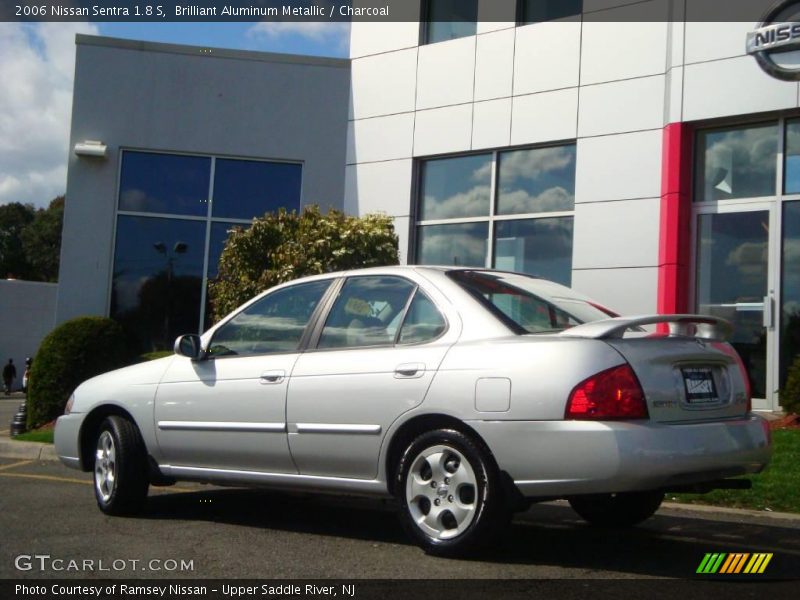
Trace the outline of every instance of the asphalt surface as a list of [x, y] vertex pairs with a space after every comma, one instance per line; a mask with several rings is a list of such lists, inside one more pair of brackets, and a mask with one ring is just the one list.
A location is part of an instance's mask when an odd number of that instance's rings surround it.
[[0, 436], [5, 437], [9, 436], [10, 423], [14, 415], [18, 410], [20, 403], [26, 399], [22, 393], [15, 393], [10, 396], [6, 396], [2, 394], [2, 390], [0, 387]]
[[[220, 488], [182, 483], [170, 488], [152, 488], [145, 512], [136, 518], [105, 517], [95, 506], [90, 474], [73, 471], [53, 462], [0, 459], [0, 578], [164, 578], [389, 578], [393, 579], [508, 578], [692, 578], [706, 552], [769, 552], [775, 554], [764, 577], [797, 578], [800, 573], [800, 519], [780, 519], [738, 514], [663, 509], [639, 528], [614, 532], [586, 526], [566, 505], [538, 505], [518, 516], [501, 542], [484, 556], [470, 560], [449, 560], [427, 556], [407, 539], [389, 504], [371, 500], [306, 496], [271, 492]], [[17, 570], [14, 559], [20, 555], [49, 555], [50, 559], [32, 559], [30, 570]], [[71, 570], [68, 561], [94, 561], [91, 569]], [[191, 562], [191, 569], [180, 570], [180, 561]]]

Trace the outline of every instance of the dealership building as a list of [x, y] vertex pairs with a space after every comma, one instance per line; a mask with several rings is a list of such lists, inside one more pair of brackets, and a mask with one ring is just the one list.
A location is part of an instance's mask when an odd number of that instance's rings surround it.
[[[697, 312], [725, 317], [735, 324], [734, 342], [749, 369], [756, 409], [776, 410], [788, 366], [800, 350], [800, 89], [795, 71], [800, 65], [792, 39], [753, 35], [761, 26], [787, 21], [793, 5], [761, 22], [702, 22], [636, 19], [649, 2], [581, 1], [518, 4], [516, 22], [480, 21], [478, 1], [428, 0], [422, 22], [352, 23], [349, 60], [203, 48], [78, 36], [66, 208], [56, 322], [84, 314], [111, 315], [136, 331], [144, 350], [166, 348], [177, 334], [203, 330], [209, 323], [206, 292], [229, 228], [282, 206], [294, 211], [307, 204], [339, 208], [351, 214], [385, 213], [393, 217], [403, 263], [485, 266], [534, 274], [571, 286], [623, 314]], [[450, 6], [472, 7], [473, 20], [447, 21]]]

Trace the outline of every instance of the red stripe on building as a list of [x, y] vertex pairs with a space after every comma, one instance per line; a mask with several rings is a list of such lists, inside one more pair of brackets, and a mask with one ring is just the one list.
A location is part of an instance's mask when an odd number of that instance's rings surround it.
[[663, 131], [662, 166], [662, 184], [661, 195], [657, 309], [660, 314], [682, 313], [689, 312], [689, 293], [690, 253], [691, 234], [690, 230], [691, 208], [692, 154], [693, 129], [685, 123], [673, 123], [666, 126]]

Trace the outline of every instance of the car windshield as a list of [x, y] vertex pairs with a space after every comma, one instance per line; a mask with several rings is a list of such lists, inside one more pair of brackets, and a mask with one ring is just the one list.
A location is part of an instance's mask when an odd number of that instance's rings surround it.
[[576, 294], [570, 289], [555, 283], [519, 274], [489, 271], [458, 270], [448, 272], [448, 276], [483, 304], [494, 314], [518, 333], [540, 333], [559, 332], [583, 323], [615, 317], [617, 314]]

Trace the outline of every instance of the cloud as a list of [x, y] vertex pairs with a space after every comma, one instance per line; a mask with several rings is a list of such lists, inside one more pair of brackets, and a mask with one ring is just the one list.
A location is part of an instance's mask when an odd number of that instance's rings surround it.
[[44, 207], [54, 197], [65, 192], [75, 55], [75, 33], [98, 33], [94, 25], [78, 23], [46, 23], [27, 25], [13, 23], [0, 23], [0, 79], [3, 83], [3, 92], [0, 96], [0, 204], [18, 201]]
[[499, 205], [503, 214], [527, 213], [561, 211], [571, 211], [574, 206], [574, 196], [560, 185], [547, 189], [536, 195], [532, 195], [526, 190], [521, 189], [510, 191], [502, 190], [499, 199]]
[[317, 43], [332, 43], [342, 50], [346, 50], [349, 44], [350, 22], [312, 22], [290, 21], [264, 21], [256, 24], [247, 31], [247, 36], [256, 39], [265, 37], [271, 40], [294, 36], [305, 38]]
[[457, 193], [445, 199], [441, 199], [432, 195], [426, 195], [424, 201], [425, 210], [424, 215], [424, 220], [431, 220], [475, 216], [485, 216], [489, 215], [490, 193], [490, 185], [478, 185], [467, 191]]

